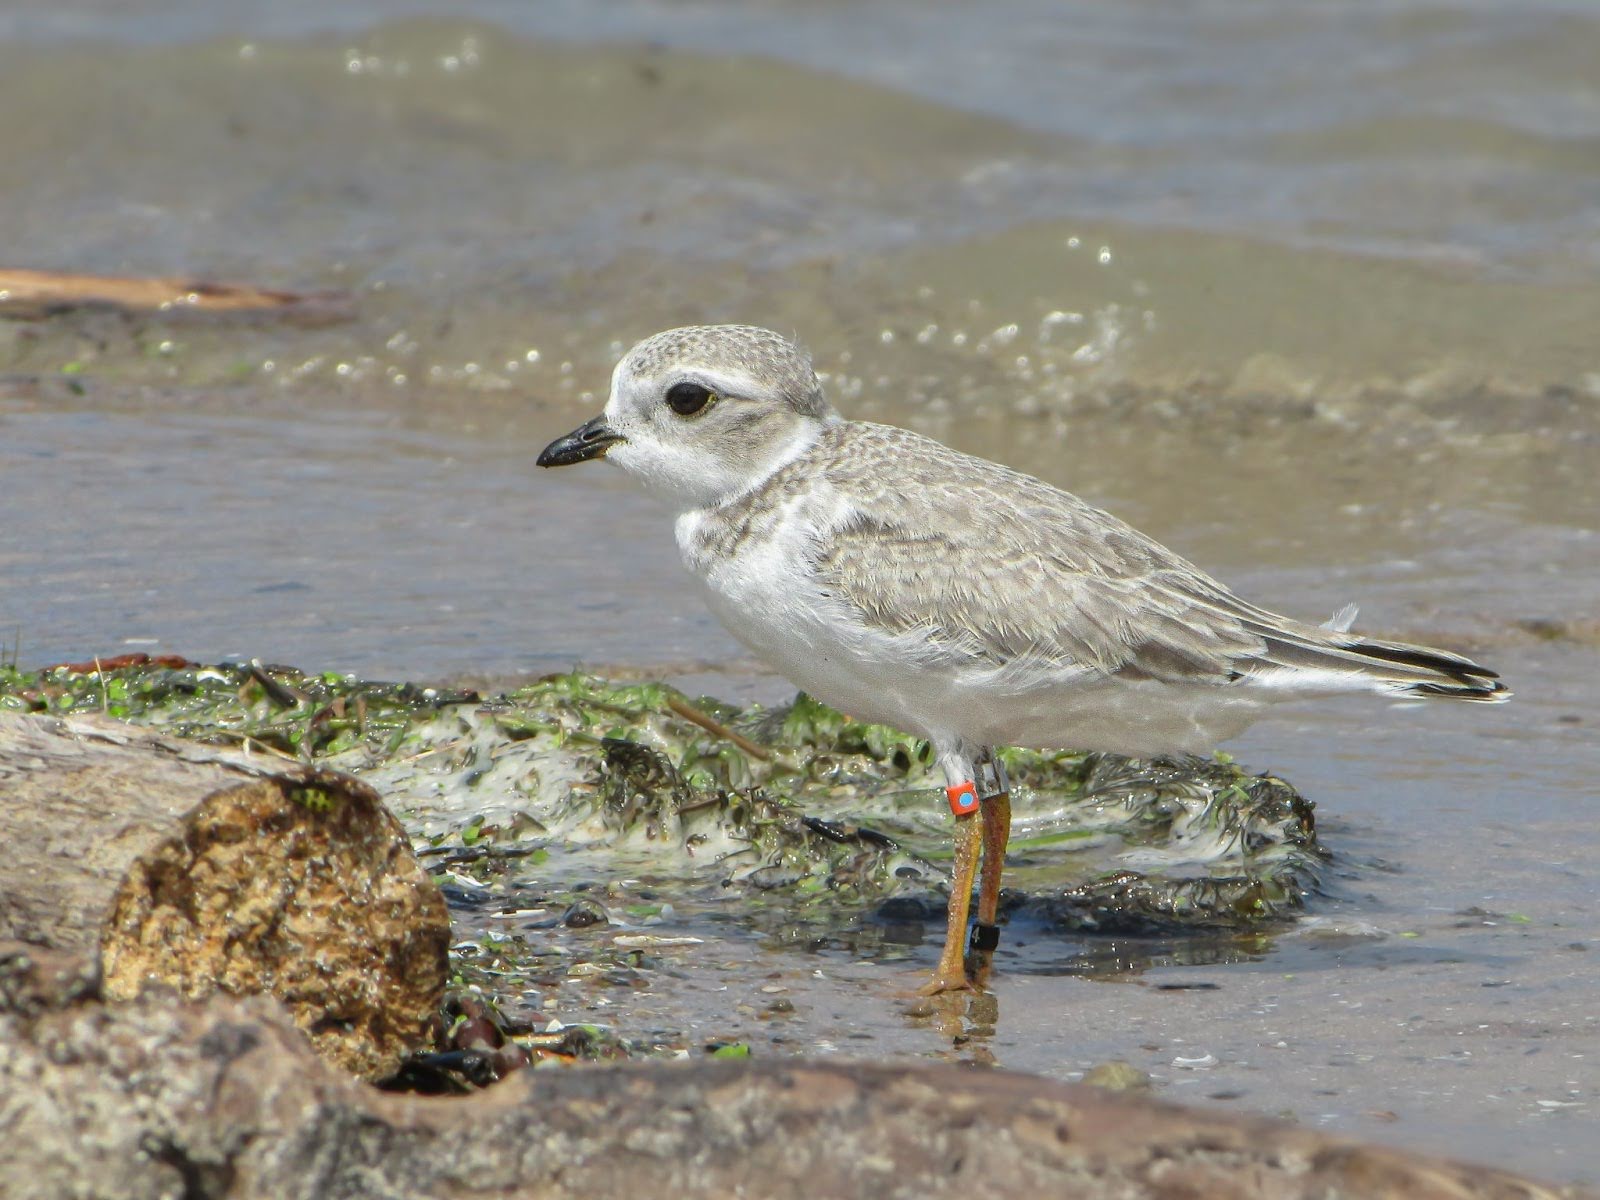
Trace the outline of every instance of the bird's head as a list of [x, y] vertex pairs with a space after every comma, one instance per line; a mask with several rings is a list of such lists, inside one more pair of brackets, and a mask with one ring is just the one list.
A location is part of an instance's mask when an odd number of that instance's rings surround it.
[[615, 367], [609, 399], [602, 414], [547, 446], [537, 460], [540, 466], [559, 466], [602, 457], [640, 479], [649, 488], [683, 509], [702, 507], [747, 490], [808, 446], [826, 425], [840, 419], [825, 399], [807, 354], [794, 343], [773, 331], [747, 326], [692, 326], [658, 333], [637, 344]]

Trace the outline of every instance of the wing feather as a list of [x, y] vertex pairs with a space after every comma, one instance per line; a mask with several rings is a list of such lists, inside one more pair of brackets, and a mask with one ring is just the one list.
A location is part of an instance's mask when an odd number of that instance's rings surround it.
[[872, 486], [859, 454], [840, 458], [848, 475], [839, 490], [849, 501], [843, 516], [816, 544], [813, 567], [824, 586], [854, 607], [864, 621], [894, 635], [918, 630], [931, 640], [1000, 668], [1023, 661], [1149, 678], [1223, 681], [1236, 675], [1235, 662], [1264, 650], [1264, 642], [1229, 604], [1232, 594], [1189, 564], [1111, 516], [1039, 481], [917, 438], [914, 457], [902, 449], [881, 463], [883, 476], [900, 476], [901, 487]]

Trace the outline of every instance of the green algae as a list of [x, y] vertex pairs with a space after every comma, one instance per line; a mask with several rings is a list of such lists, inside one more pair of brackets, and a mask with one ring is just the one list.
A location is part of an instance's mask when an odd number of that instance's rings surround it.
[[[349, 772], [373, 785], [405, 825], [417, 854], [453, 908], [452, 990], [458, 1018], [441, 1027], [434, 1051], [409, 1063], [394, 1086], [425, 1091], [479, 1085], [517, 1067], [622, 1056], [691, 1056], [747, 1045], [738, 1034], [708, 1045], [683, 1006], [703, 1004], [707, 989], [750, 988], [754, 951], [779, 964], [822, 949], [907, 966], [942, 930], [952, 822], [928, 745], [894, 729], [856, 722], [802, 694], [787, 706], [741, 708], [653, 683], [622, 683], [580, 674], [554, 675], [497, 695], [249, 663], [209, 665], [131, 656], [27, 671], [0, 662], [0, 711], [105, 715], [197, 742]], [[1068, 957], [1012, 957], [1008, 969], [1116, 977], [1156, 964], [1217, 963], [1260, 956], [1280, 918], [1300, 908], [1322, 865], [1311, 806], [1281, 779], [1248, 774], [1228, 758], [1139, 762], [1110, 755], [1002, 750], [1013, 785], [1013, 831], [1001, 911], [1037, 947], [1042, 931], [1075, 946]], [[762, 997], [749, 1019], [768, 1022], [795, 1009]], [[309, 785], [294, 800], [316, 810], [327, 794]]]
[[[552, 675], [498, 696], [270, 666], [110, 660], [29, 671], [0, 665], [0, 710], [105, 714], [186, 738], [273, 753], [362, 775], [387, 797], [456, 906], [514, 913], [532, 890], [565, 912], [579, 898], [568, 889], [586, 877], [645, 877], [681, 909], [739, 893], [747, 921], [792, 938], [856, 922], [896, 896], [926, 897], [929, 913], [942, 904], [950, 829], [928, 744], [894, 729], [856, 722], [803, 694], [787, 707], [739, 709], [707, 697], [693, 701], [662, 683], [619, 683], [581, 674]], [[1314, 883], [1320, 862], [1311, 806], [1281, 779], [1248, 774], [1227, 758], [1136, 761], [1110, 755], [1008, 749], [1001, 752], [1015, 789], [1007, 911], [1025, 909], [1054, 929], [1127, 935], [1249, 929], [1296, 909]], [[633, 925], [660, 920], [661, 905], [646, 900], [620, 915]]]

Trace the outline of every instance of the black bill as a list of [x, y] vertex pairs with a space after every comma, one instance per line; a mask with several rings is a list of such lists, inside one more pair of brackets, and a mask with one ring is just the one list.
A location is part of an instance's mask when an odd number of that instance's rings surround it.
[[537, 456], [537, 465], [544, 467], [568, 465], [604, 456], [609, 447], [624, 438], [607, 426], [603, 415], [592, 419], [573, 431], [553, 441]]

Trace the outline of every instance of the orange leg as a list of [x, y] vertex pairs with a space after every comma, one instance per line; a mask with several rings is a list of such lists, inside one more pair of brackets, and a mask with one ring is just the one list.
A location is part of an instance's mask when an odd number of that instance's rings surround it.
[[[981, 809], [982, 821], [982, 860], [977, 917], [978, 925], [995, 926], [1004, 859], [1010, 831], [1011, 812], [1008, 792], [984, 798]], [[980, 983], [985, 979], [992, 959], [992, 950], [974, 948], [972, 956], [975, 973]]]
[[982, 837], [982, 849], [983, 853], [977, 921], [992, 926], [996, 920], [998, 899], [1005, 854], [1010, 832], [1011, 811], [1008, 793], [1001, 793], [983, 800], [981, 811], [983, 820]]
[[947, 916], [947, 931], [943, 952], [932, 979], [918, 991], [924, 995], [935, 995], [946, 991], [970, 989], [964, 961], [966, 928], [971, 902], [971, 896], [979, 859], [981, 829], [979, 812], [975, 812], [955, 817], [955, 851]]

